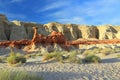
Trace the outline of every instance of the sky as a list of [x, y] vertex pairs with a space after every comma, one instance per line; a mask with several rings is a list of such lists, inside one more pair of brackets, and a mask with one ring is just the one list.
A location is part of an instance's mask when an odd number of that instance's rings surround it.
[[51, 22], [59, 22], [64, 24], [68, 23], [77, 24], [97, 25], [109, 24], [116, 25], [120, 25], [120, 0], [0, 0], [0, 12], [1, 14], [5, 14], [8, 18], [9, 21], [17, 20], [21, 21], [30, 22], [34, 22], [44, 24]]

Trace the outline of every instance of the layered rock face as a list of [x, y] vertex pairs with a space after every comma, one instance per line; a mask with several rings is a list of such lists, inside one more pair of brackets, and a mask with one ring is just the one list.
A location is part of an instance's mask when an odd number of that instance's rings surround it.
[[33, 36], [33, 32], [34, 34], [32, 27], [37, 27], [38, 29], [38, 34], [48, 35], [53, 31], [61, 32], [67, 39], [69, 41], [75, 40], [83, 38], [84, 39], [98, 39], [102, 40], [107, 39], [120, 39], [120, 26], [105, 25], [99, 26], [92, 26], [84, 25], [68, 24], [62, 24], [55, 22], [50, 23], [46, 24], [41, 24], [25, 22], [15, 21], [11, 21], [13, 22], [8, 21], [8, 20], [5, 15], [1, 14], [0, 15], [0, 40], [14, 40], [29, 39], [31, 40]]
[[0, 14], [0, 40], [8, 40], [10, 36], [10, 26], [11, 28], [10, 24], [11, 24], [7, 19], [5, 15]]

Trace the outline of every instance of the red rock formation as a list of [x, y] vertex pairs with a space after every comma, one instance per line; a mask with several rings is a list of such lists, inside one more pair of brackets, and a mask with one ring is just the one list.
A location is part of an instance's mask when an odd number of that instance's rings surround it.
[[33, 27], [34, 33], [33, 37], [31, 41], [31, 43], [36, 43], [38, 40], [38, 36], [39, 36], [37, 32], [37, 29], [39, 28]]
[[119, 39], [105, 40], [79, 40], [71, 41], [67, 41], [64, 35], [60, 32], [53, 31], [49, 36], [45, 36], [41, 34], [38, 34], [37, 32], [37, 28], [35, 27], [33, 27], [34, 33], [32, 40], [24, 40], [10, 41], [6, 41], [0, 42], [0, 46], [8, 47], [12, 47], [15, 48], [13, 47], [20, 48], [23, 46], [29, 45], [31, 47], [36, 44], [51, 44], [56, 43], [62, 45], [60, 44], [65, 45], [63, 47], [67, 49], [69, 46], [73, 45], [86, 44], [90, 44], [88, 45], [93, 44], [115, 44], [120, 43], [120, 40]]
[[72, 41], [69, 42], [70, 45], [74, 45], [85, 44], [90, 44], [88, 45], [93, 44], [115, 44], [120, 43], [120, 39], [112, 39], [110, 40], [86, 40], [88, 41], [84, 40]]
[[31, 40], [31, 44], [36, 43], [34, 44], [45, 43], [54, 43], [61, 44], [65, 44], [66, 40], [65, 36], [61, 33], [59, 32], [53, 31], [49, 36], [45, 36], [41, 34], [38, 34], [37, 32], [37, 28], [35, 27], [33, 28], [34, 32], [33, 39]]
[[50, 36], [47, 37], [52, 40], [50, 41], [53, 43], [61, 44], [65, 44], [66, 40], [67, 41], [64, 35], [60, 32], [53, 31], [50, 35]]
[[29, 40], [20, 40], [16, 41], [8, 41], [0, 42], [0, 46], [7, 47], [12, 47], [15, 48], [13, 47], [20, 48], [23, 46], [28, 45], [32, 42]]

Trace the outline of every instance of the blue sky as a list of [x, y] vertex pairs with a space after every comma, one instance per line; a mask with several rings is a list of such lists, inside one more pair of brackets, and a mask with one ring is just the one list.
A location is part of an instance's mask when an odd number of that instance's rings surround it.
[[31, 22], [43, 23], [54, 22], [66, 23], [81, 24], [94, 25], [111, 24], [116, 25], [120, 25], [120, 0], [0, 0], [0, 13], [5, 14], [11, 22], [13, 20], [18, 20], [22, 21]]

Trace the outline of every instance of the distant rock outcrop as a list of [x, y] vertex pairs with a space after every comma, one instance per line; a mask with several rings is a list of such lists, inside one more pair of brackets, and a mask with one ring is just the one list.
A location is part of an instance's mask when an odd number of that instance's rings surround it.
[[89, 39], [91, 38], [103, 40], [106, 39], [120, 39], [120, 35], [119, 37], [120, 31], [120, 26], [107, 25], [97, 26], [89, 26], [85, 25], [69, 24], [61, 24], [57, 22], [53, 22], [46, 24], [40, 24], [29, 22], [13, 21], [12, 22], [8, 21], [7, 17], [5, 15], [1, 14], [0, 15], [0, 40], [16, 40], [27, 39], [31, 40], [33, 36], [34, 31], [33, 33], [32, 27], [36, 26], [38, 29], [38, 34], [42, 34], [46, 36], [50, 34], [50, 33], [54, 31], [59, 32], [61, 32], [66, 38], [66, 39], [70, 41], [80, 39]]

